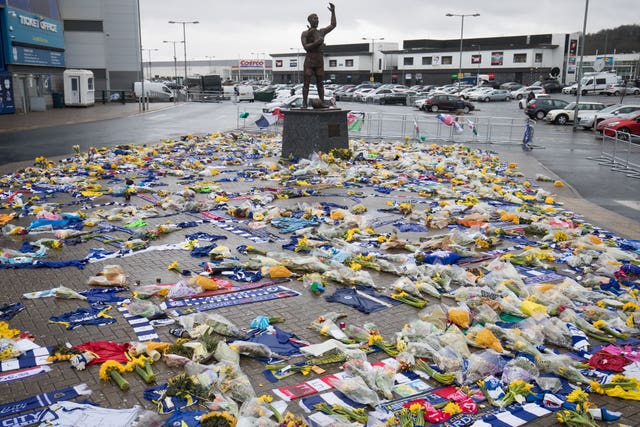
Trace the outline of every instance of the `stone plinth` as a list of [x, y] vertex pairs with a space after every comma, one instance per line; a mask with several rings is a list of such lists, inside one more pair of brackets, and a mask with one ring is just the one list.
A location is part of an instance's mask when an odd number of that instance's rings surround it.
[[347, 117], [348, 110], [332, 109], [295, 109], [284, 112], [284, 123], [282, 147], [282, 157], [292, 157], [310, 158], [314, 152], [321, 152], [328, 153], [331, 149], [342, 148], [349, 148], [348, 136]]

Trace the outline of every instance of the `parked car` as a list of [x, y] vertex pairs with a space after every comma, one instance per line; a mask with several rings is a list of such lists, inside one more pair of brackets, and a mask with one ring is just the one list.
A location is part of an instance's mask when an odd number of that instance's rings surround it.
[[613, 95], [618, 96], [622, 94], [629, 95], [640, 95], [640, 88], [636, 87], [633, 83], [627, 83], [626, 85], [623, 83], [616, 84], [608, 85], [605, 90], [604, 93], [609, 96]]
[[471, 99], [485, 102], [496, 101], [511, 101], [511, 92], [505, 89], [491, 89], [490, 91], [483, 93], [477, 94], [472, 96]]
[[604, 120], [621, 116], [638, 111], [640, 111], [640, 104], [630, 105], [625, 105], [617, 104], [615, 105], [609, 106], [601, 110], [593, 112], [587, 112], [589, 111], [579, 114], [578, 125], [585, 129], [590, 129]]
[[474, 87], [468, 88], [461, 91], [459, 95], [468, 100], [473, 98], [476, 99], [475, 97], [482, 94], [487, 93], [493, 90], [494, 89], [490, 87], [480, 86], [476, 86]]
[[597, 126], [596, 129], [599, 133], [603, 133], [607, 136], [616, 136], [616, 132], [620, 139], [627, 139], [629, 134], [632, 135], [640, 135], [640, 112], [636, 111], [636, 112], [631, 113], [624, 116], [620, 116], [601, 121]]
[[[262, 110], [265, 113], [271, 113], [277, 108], [284, 111], [289, 110], [293, 108], [300, 108], [302, 105], [302, 95], [293, 95], [283, 101], [276, 101], [269, 103], [265, 104]], [[310, 92], [308, 96], [309, 105], [313, 99], [319, 99], [319, 96]], [[331, 105], [335, 105], [335, 99], [325, 97], [325, 102], [327, 102]]]
[[407, 101], [411, 96], [415, 96], [417, 92], [411, 91], [398, 91], [394, 92], [381, 95], [378, 99], [378, 103], [382, 105], [387, 104], [396, 104], [407, 105]]
[[[426, 99], [421, 109], [424, 111], [439, 112], [437, 111], [443, 110], [452, 111], [456, 109], [455, 104], [458, 98], [457, 96], [446, 94], [436, 94]], [[463, 111], [467, 113], [474, 110], [475, 106], [471, 103], [463, 99], [464, 105]]]
[[561, 109], [565, 108], [568, 104], [568, 102], [563, 100], [554, 98], [546, 97], [539, 97], [528, 102], [524, 109], [524, 113], [528, 116], [533, 119], [542, 120], [546, 116], [549, 111], [557, 109]]
[[563, 94], [576, 94], [578, 85], [579, 84], [575, 83], [569, 86], [565, 86], [561, 91]]
[[531, 85], [533, 86], [527, 86], [511, 92], [512, 99], [513, 98], [519, 100], [523, 98], [526, 98], [530, 92], [537, 93], [546, 93], [544, 88], [541, 86], [537, 86]]
[[543, 87], [546, 93], [561, 93], [561, 92], [564, 87], [564, 85], [558, 81], [554, 79], [555, 80], [546, 80], [542, 83], [542, 87]]
[[[552, 110], [547, 113], [545, 120], [550, 123], [563, 125], [569, 122], [573, 122], [576, 104], [575, 102], [571, 102], [562, 109]], [[578, 114], [579, 116], [581, 111], [596, 111], [604, 109], [606, 104], [595, 102], [578, 102]]]
[[511, 81], [513, 82], [507, 82], [500, 84], [500, 89], [505, 89], [510, 91], [514, 91], [524, 87], [524, 85], [520, 83]]
[[[530, 101], [527, 96], [527, 98], [523, 98], [519, 100], [518, 101], [518, 107], [521, 109], [525, 109], [527, 105]], [[545, 93], [534, 93], [534, 99], [545, 98], [550, 98], [550, 95]]]

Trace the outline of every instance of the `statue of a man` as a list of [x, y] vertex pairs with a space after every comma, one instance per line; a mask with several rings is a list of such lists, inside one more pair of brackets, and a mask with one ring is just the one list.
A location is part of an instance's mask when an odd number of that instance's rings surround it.
[[315, 75], [318, 95], [322, 104], [324, 105], [324, 89], [323, 85], [324, 71], [324, 65], [323, 50], [325, 46], [324, 41], [325, 35], [334, 29], [336, 25], [335, 7], [333, 3], [330, 3], [328, 8], [331, 13], [331, 24], [324, 28], [318, 29], [319, 20], [317, 14], [312, 14], [308, 16], [308, 20], [309, 24], [308, 29], [303, 32], [301, 36], [301, 43], [306, 52], [303, 70], [304, 70], [303, 90], [302, 88], [303, 99], [302, 108], [308, 108], [308, 96], [311, 77]]

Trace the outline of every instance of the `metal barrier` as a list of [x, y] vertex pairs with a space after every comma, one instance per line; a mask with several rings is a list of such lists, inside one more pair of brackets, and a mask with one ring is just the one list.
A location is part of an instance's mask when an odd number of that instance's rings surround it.
[[364, 113], [353, 111], [354, 114], [363, 116], [363, 127], [359, 130], [352, 129], [349, 134], [353, 137], [386, 139], [384, 138], [402, 138], [409, 137], [416, 140], [425, 141], [461, 143], [480, 143], [484, 144], [521, 143], [525, 127], [525, 121], [521, 119], [498, 117], [483, 117], [475, 115], [457, 115], [444, 114], [440, 116], [416, 111], [414, 114], [394, 114], [375, 112]]
[[222, 91], [208, 91], [196, 90], [190, 89], [187, 93], [188, 101], [195, 102], [219, 102], [224, 100], [223, 93]]
[[[357, 117], [362, 119], [362, 127], [351, 126], [349, 132], [349, 138], [374, 139], [402, 139], [407, 138], [424, 142], [472, 143], [487, 144], [521, 144], [524, 133], [526, 121], [521, 118], [487, 117], [472, 115], [447, 115], [443, 114], [442, 118], [453, 124], [449, 126], [434, 114], [417, 111], [413, 114], [350, 111]], [[237, 128], [243, 130], [256, 129], [255, 121], [259, 119], [263, 113], [260, 104], [239, 103], [237, 107]], [[282, 120], [277, 123], [276, 128], [281, 130]], [[241, 117], [242, 112], [249, 114]]]
[[104, 105], [108, 102], [118, 102], [124, 104], [127, 102], [126, 95], [126, 91], [122, 90], [101, 90], [101, 100]]
[[597, 163], [604, 166], [610, 166], [612, 171], [621, 172], [626, 173], [627, 177], [640, 179], [640, 137], [626, 133], [616, 131], [615, 136], [610, 136], [603, 133], [601, 141], [601, 152], [599, 157], [589, 159], [599, 162]]

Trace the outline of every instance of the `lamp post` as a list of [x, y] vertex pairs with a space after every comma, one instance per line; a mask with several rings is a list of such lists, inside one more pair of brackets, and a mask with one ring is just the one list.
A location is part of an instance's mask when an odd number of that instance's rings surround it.
[[186, 24], [197, 24], [200, 22], [198, 21], [175, 21], [171, 20], [173, 21], [167, 21], [171, 24], [182, 24], [183, 28], [184, 58], [184, 84], [186, 87], [187, 73], [187, 54], [186, 31]]
[[375, 54], [375, 41], [381, 41], [385, 39], [383, 38], [370, 38], [362, 37], [362, 40], [367, 40], [371, 41], [371, 56], [372, 54], [371, 61], [371, 72], [370, 81], [373, 82], [374, 80], [374, 76], [375, 72], [374, 68]]
[[580, 64], [578, 68], [578, 73], [577, 77], [578, 79], [578, 83], [576, 93], [576, 101], [574, 109], [573, 132], [577, 132], [578, 113], [578, 109], [582, 88], [581, 83], [583, 71], [584, 53], [584, 49], [588, 12], [589, 0], [585, 0], [585, 8], [584, 15], [583, 28], [582, 33], [580, 37]]
[[179, 43], [184, 43], [184, 41], [182, 41], [164, 40], [163, 43], [171, 43], [173, 44], [174, 56], [174, 79], [177, 85], [178, 82], [177, 77], [178, 79], [177, 72], [177, 63], [176, 44]]
[[461, 27], [460, 40], [459, 61], [458, 76], [457, 80], [458, 84], [458, 93], [460, 90], [460, 81], [462, 77], [462, 61], [463, 43], [464, 19], [466, 16], [475, 17], [481, 16], [479, 13], [469, 14], [456, 14], [448, 13], [444, 16], [451, 17], [456, 16], [461, 18]]
[[147, 51], [148, 53], [149, 75], [149, 79], [150, 81], [152, 77], [152, 73], [151, 68], [152, 68], [151, 63], [151, 52], [153, 51], [157, 51], [160, 49], [154, 48], [144, 48], [143, 51]]
[[256, 59], [259, 60], [259, 55], [263, 55], [264, 58], [262, 66], [263, 72], [263, 80], [266, 80], [266, 53], [260, 52], [256, 52], [258, 53], [251, 53], [252, 55], [256, 55]]

